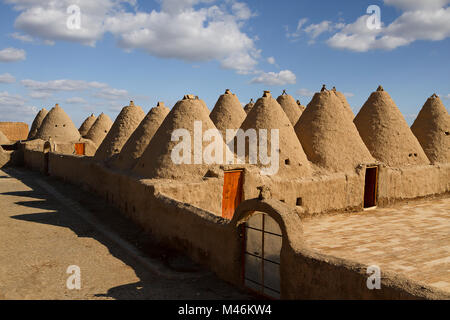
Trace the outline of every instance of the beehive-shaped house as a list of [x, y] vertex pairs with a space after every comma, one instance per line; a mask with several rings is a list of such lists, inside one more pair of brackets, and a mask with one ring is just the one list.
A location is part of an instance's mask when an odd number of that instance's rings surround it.
[[109, 159], [120, 152], [125, 143], [138, 126], [145, 116], [145, 114], [141, 107], [134, 105], [133, 101], [130, 101], [130, 105], [123, 108], [117, 117], [109, 131], [97, 150], [94, 159], [98, 161], [105, 161]]
[[297, 123], [302, 113], [301, 109], [295, 100], [292, 96], [287, 94], [285, 90], [283, 90], [283, 93], [277, 98], [277, 102], [279, 103], [283, 110], [286, 114], [292, 125], [293, 127]]
[[[202, 101], [192, 95], [186, 95], [183, 99], [177, 102], [154, 135], [145, 151], [139, 159], [133, 170], [134, 173], [144, 178], [169, 179], [189, 180], [201, 179], [208, 171], [214, 165], [205, 163], [201, 158], [202, 154], [210, 143], [204, 141], [196, 145], [194, 139], [194, 127], [196, 122], [201, 125], [201, 130], [200, 134], [202, 137], [206, 130], [213, 129], [219, 132], [209, 117], [209, 114]], [[176, 151], [180, 144], [185, 142], [182, 136], [179, 141], [172, 141], [172, 134], [177, 129], [189, 135], [190, 139], [186, 142], [190, 150], [186, 154]], [[214, 138], [225, 156], [227, 148], [222, 138], [218, 136], [218, 141]], [[194, 151], [200, 144], [203, 148], [197, 152], [197, 159]], [[178, 155], [183, 158], [186, 156], [187, 161], [179, 161]], [[171, 158], [174, 154], [175, 159]]]
[[372, 93], [355, 118], [354, 122], [362, 139], [374, 158], [392, 167], [407, 165], [413, 165], [428, 164], [429, 161], [417, 139], [412, 132], [397, 106], [386, 91], [380, 86], [376, 91]]
[[244, 110], [246, 113], [247, 115], [250, 112], [254, 105], [254, 102], [252, 98], [249, 103], [244, 106]]
[[96, 120], [86, 135], [85, 138], [90, 140], [94, 142], [97, 147], [101, 144], [104, 139], [109, 131], [113, 123], [109, 116], [103, 113], [101, 113], [97, 118]]
[[[258, 135], [257, 144], [259, 151], [260, 145], [260, 141], [259, 137], [261, 133], [260, 129], [267, 129], [267, 149], [269, 153], [272, 147], [271, 130], [278, 129], [279, 140], [278, 138], [279, 162], [277, 175], [293, 178], [309, 176], [312, 171], [310, 164], [304, 152], [301, 144], [297, 138], [292, 124], [283, 110], [276, 100], [271, 96], [270, 92], [265, 91], [263, 97], [259, 98], [251, 110], [242, 124], [241, 128], [244, 132], [250, 129], [255, 129]], [[262, 163], [259, 156], [257, 160], [257, 165], [262, 168], [267, 168], [269, 165]], [[248, 155], [246, 152], [246, 163], [249, 163]], [[250, 146], [246, 146], [247, 153]]]
[[236, 95], [232, 93], [228, 88], [224, 94], [220, 96], [213, 109], [210, 114], [210, 118], [216, 127], [221, 133], [225, 140], [226, 137], [226, 129], [237, 129], [240, 127], [246, 116], [246, 114], [242, 107], [242, 106]]
[[48, 113], [48, 111], [44, 108], [42, 108], [37, 114], [34, 120], [33, 121], [27, 140], [33, 140], [36, 135], [43, 122], [43, 121]]
[[151, 109], [127, 141], [112, 165], [115, 167], [124, 170], [132, 169], [136, 164], [138, 160], [144, 152], [154, 135], [167, 115], [170, 111], [170, 109], [164, 106], [164, 103], [158, 102], [157, 106]]
[[359, 164], [366, 163], [374, 163], [375, 161], [362, 141], [354, 124], [345, 112], [340, 100], [333, 91], [325, 90], [315, 94], [313, 98], [303, 113], [295, 127], [295, 131], [300, 141], [309, 160], [320, 167], [333, 172], [346, 172], [353, 171]]
[[426, 102], [419, 113], [411, 128], [412, 131], [418, 140], [429, 160], [433, 163], [441, 163], [450, 162], [450, 116], [447, 111], [441, 100], [437, 95], [433, 94]]
[[79, 129], [80, 135], [83, 137], [87, 136], [86, 135], [89, 131], [92, 126], [95, 122], [96, 121], [96, 117], [92, 113], [90, 116], [86, 118], [82, 124]]
[[50, 110], [47, 115], [44, 119], [39, 129], [34, 138], [39, 139], [46, 140], [53, 139], [54, 141], [65, 142], [75, 141], [79, 140], [81, 136], [80, 136], [79, 132], [70, 118], [58, 104], [56, 104], [55, 107]]
[[350, 105], [347, 100], [345, 96], [342, 92], [338, 91], [334, 88], [333, 89], [333, 90], [341, 102], [345, 112], [350, 118], [353, 122], [353, 120], [355, 116]]
[[300, 110], [302, 114], [303, 112], [304, 111], [306, 107], [305, 106], [301, 104], [300, 100], [297, 100], [296, 102], [298, 106], [300, 109]]

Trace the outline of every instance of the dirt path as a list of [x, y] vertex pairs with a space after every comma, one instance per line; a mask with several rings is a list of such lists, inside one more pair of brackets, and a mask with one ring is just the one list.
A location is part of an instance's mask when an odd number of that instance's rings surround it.
[[[166, 250], [155, 243], [131, 223], [117, 213], [114, 208], [77, 188], [30, 171], [15, 168], [0, 171], [0, 299], [248, 299], [252, 297], [232, 287], [173, 251]], [[70, 265], [79, 266], [81, 274], [81, 289], [68, 290], [66, 282], [71, 275], [65, 272]], [[102, 221], [107, 217], [109, 221], [101, 227], [113, 235], [114, 239], [88, 224], [83, 218], [82, 212]], [[146, 252], [147, 258], [138, 257], [123, 249], [122, 243], [132, 244]]]

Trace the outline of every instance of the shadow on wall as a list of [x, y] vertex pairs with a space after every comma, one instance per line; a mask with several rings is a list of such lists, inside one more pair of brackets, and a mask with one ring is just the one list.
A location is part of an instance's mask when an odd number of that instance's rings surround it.
[[18, 179], [33, 190], [27, 191], [18, 191], [1, 193], [4, 195], [22, 197], [29, 197], [30, 201], [17, 201], [16, 204], [26, 207], [49, 211], [11, 216], [12, 219], [36, 223], [46, 224], [70, 229], [79, 237], [87, 237], [95, 239], [106, 247], [113, 256], [132, 268], [141, 281], [111, 288], [105, 293], [97, 293], [96, 297], [107, 297], [118, 299], [192, 299], [200, 289], [202, 293], [201, 298], [222, 299], [237, 298], [229, 293], [236, 290], [200, 267], [178, 252], [163, 247], [148, 234], [121, 214], [117, 209], [88, 193], [53, 178], [47, 178], [64, 196], [69, 197], [80, 204], [122, 238], [133, 244], [150, 258], [157, 259], [168, 269], [188, 277], [199, 278], [193, 285], [187, 282], [183, 284], [176, 280], [157, 278], [116, 245], [102, 235], [78, 216], [73, 213], [35, 182], [43, 177], [37, 173], [9, 168], [3, 170], [12, 177]]

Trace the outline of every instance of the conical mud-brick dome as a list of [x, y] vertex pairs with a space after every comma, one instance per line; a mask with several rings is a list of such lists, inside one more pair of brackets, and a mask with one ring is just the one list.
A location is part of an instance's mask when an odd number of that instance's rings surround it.
[[277, 99], [277, 101], [280, 105], [286, 114], [288, 118], [293, 126], [296, 124], [302, 113], [302, 111], [295, 100], [292, 96], [287, 94], [285, 90], [283, 90], [283, 92]]
[[303, 112], [304, 111], [306, 107], [301, 104], [300, 100], [297, 100], [296, 102], [298, 106], [299, 107], [301, 112]]
[[342, 92], [338, 91], [337, 91], [335, 87], [333, 87], [332, 91], [334, 91], [336, 95], [339, 99], [341, 102], [345, 112], [346, 112], [352, 121], [354, 121], [353, 120], [355, 116], [350, 105], [347, 100], [345, 96]]
[[244, 106], [244, 110], [246, 113], [247, 115], [250, 112], [254, 105], [254, 102], [252, 98], [249, 103]]
[[96, 119], [96, 118], [93, 113], [87, 118], [86, 118], [84, 122], [82, 124], [79, 129], [79, 131], [82, 137], [85, 137], [86, 135], [89, 131], [92, 126], [95, 123]]
[[4, 135], [2, 131], [0, 131], [0, 148], [2, 144], [3, 145], [9, 144], [11, 143], [9, 139]]
[[101, 144], [104, 139], [109, 131], [113, 123], [109, 116], [103, 113], [101, 113], [97, 118], [96, 120], [88, 132], [85, 136], [86, 139], [89, 139], [94, 142], [97, 147]]
[[224, 139], [226, 138], [226, 129], [238, 129], [241, 125], [247, 115], [243, 109], [241, 104], [236, 95], [232, 93], [228, 88], [223, 95], [221, 95], [215, 105], [215, 106], [210, 114], [210, 118], [216, 127], [221, 133]]
[[49, 140], [50, 138], [56, 141], [62, 141], [66, 142], [79, 140], [81, 136], [78, 131], [73, 122], [60, 106], [57, 104], [50, 111], [44, 119], [35, 137], [36, 139]]
[[44, 108], [40, 110], [33, 121], [27, 140], [33, 140], [36, 135], [45, 118], [48, 113], [48, 111]]
[[[285, 113], [279, 104], [271, 95], [269, 91], [265, 91], [263, 97], [258, 99], [251, 111], [249, 113], [241, 126], [242, 130], [246, 131], [250, 129], [255, 129], [258, 136], [257, 144], [259, 151], [260, 146], [259, 139], [260, 132], [259, 129], [267, 129], [267, 149], [270, 157], [271, 143], [271, 129], [278, 129], [279, 137], [278, 145], [279, 153], [279, 169], [277, 174], [283, 176], [288, 176], [292, 178], [309, 176], [312, 170], [306, 156], [300, 143], [296, 136], [293, 126]], [[267, 168], [269, 165], [261, 163], [259, 156], [257, 165], [262, 168]], [[248, 144], [245, 150], [250, 150]], [[246, 153], [246, 159], [249, 156]], [[248, 158], [246, 163], [249, 163]]]
[[319, 166], [328, 170], [336, 172], [344, 172], [353, 171], [359, 164], [366, 163], [374, 163], [375, 161], [361, 139], [355, 126], [344, 110], [340, 100], [333, 91], [325, 90], [315, 94], [313, 98], [303, 113], [295, 127], [295, 131], [300, 141], [309, 160]]
[[144, 152], [155, 133], [167, 115], [170, 111], [170, 109], [164, 106], [164, 102], [158, 102], [157, 106], [151, 109], [134, 132], [126, 142], [118, 156], [114, 161], [113, 166], [124, 170], [132, 169], [136, 164], [138, 160]]
[[411, 128], [412, 132], [417, 138], [428, 158], [433, 163], [441, 163], [450, 162], [450, 116], [447, 111], [441, 100], [437, 95], [433, 94], [426, 102], [419, 113]]
[[428, 164], [429, 161], [424, 152], [417, 139], [413, 134], [398, 108], [387, 92], [380, 86], [377, 91], [372, 93], [355, 118], [354, 122], [365, 144], [371, 153], [373, 157], [389, 166]]
[[128, 139], [138, 126], [145, 116], [144, 112], [140, 106], [135, 106], [133, 101], [130, 101], [130, 105], [123, 107], [105, 138], [95, 153], [94, 159], [100, 161], [104, 161], [110, 158], [114, 155], [120, 153], [121, 149]]
[[[201, 158], [206, 148], [211, 142], [202, 142], [202, 152], [197, 152], [197, 159], [194, 152], [197, 145], [194, 140], [194, 122], [197, 122], [197, 126], [201, 123], [201, 133], [204, 134], [206, 130], [214, 129], [219, 132], [209, 117], [209, 115], [202, 102], [194, 96], [190, 95], [186, 95], [183, 99], [177, 102], [154, 135], [148, 146], [134, 168], [133, 172], [145, 178], [178, 179], [198, 179], [204, 177], [210, 168], [215, 165], [205, 163]], [[185, 154], [182, 152], [176, 152], [179, 145], [185, 141], [183, 137], [180, 137], [179, 141], [172, 141], [172, 133], [178, 129], [182, 129], [178, 132], [183, 132], [190, 135], [190, 143], [186, 139], [186, 145], [190, 146], [190, 151]], [[223, 152], [224, 158], [227, 149], [221, 137], [218, 136], [212, 139], [217, 142]], [[173, 151], [178, 158], [172, 159]], [[179, 158], [187, 159], [182, 164]]]

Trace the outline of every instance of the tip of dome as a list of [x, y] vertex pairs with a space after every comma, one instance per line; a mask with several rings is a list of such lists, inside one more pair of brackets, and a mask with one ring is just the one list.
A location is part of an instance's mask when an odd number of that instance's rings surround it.
[[225, 92], [225, 94], [232, 94], [231, 90], [230, 89], [226, 89]]
[[380, 91], [384, 91], [384, 89], [380, 84], [377, 89], [378, 93]]
[[164, 102], [158, 102], [157, 105], [157, 107], [164, 107], [165, 106]]
[[263, 93], [263, 97], [271, 97], [271, 92], [267, 90], [266, 89]]
[[198, 97], [194, 95], [190, 94], [186, 94], [185, 96], [184, 94], [183, 100], [193, 100], [198, 99]]
[[326, 86], [324, 83], [321, 89], [321, 92], [323, 92], [327, 90], [326, 87]]
[[439, 97], [436, 93], [433, 93], [430, 97], [430, 98], [435, 99]]
[[300, 100], [298, 100], [296, 101], [297, 105], [299, 105], [300, 107], [301, 103]]
[[135, 106], [134, 101], [130, 101], [129, 106], [131, 107]]
[[59, 107], [59, 104], [57, 103], [56, 102], [55, 107]]
[[287, 95], [286, 89], [283, 89], [282, 94], [283, 95]]
[[335, 92], [337, 91], [335, 86], [333, 86], [332, 91]]
[[254, 101], [252, 97], [250, 100], [250, 103], [253, 103]]

